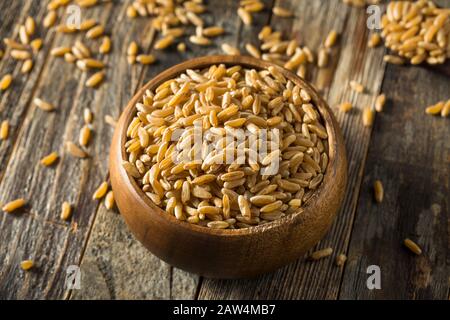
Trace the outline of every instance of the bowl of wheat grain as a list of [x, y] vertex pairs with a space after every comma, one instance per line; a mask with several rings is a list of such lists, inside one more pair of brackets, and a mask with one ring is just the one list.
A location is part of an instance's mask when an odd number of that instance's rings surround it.
[[347, 178], [347, 164], [344, 143], [337, 123], [327, 104], [308, 83], [289, 71], [269, 62], [242, 56], [208, 56], [187, 61], [158, 74], [136, 94], [125, 109], [116, 127], [110, 154], [110, 176], [118, 208], [132, 232], [140, 242], [154, 254], [173, 266], [208, 277], [217, 278], [245, 278], [272, 271], [302, 256], [326, 234], [343, 200]]

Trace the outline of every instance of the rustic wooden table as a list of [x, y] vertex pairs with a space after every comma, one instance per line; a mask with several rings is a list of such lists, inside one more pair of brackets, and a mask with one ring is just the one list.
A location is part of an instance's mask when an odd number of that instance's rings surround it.
[[[18, 214], [0, 214], [0, 298], [53, 299], [418, 299], [449, 299], [450, 196], [450, 122], [446, 118], [425, 116], [424, 107], [450, 97], [449, 77], [424, 68], [387, 65], [383, 63], [384, 48], [368, 49], [366, 45], [370, 30], [366, 29], [366, 10], [350, 7], [337, 0], [294, 0], [277, 2], [295, 12], [295, 18], [273, 17], [269, 9], [257, 14], [251, 27], [243, 26], [236, 14], [238, 0], [210, 1], [205, 18], [208, 24], [219, 24], [227, 30], [226, 35], [217, 38], [214, 45], [205, 48], [189, 45], [185, 54], [172, 50], [156, 53], [159, 63], [146, 67], [126, 63], [126, 48], [133, 39], [150, 52], [156, 35], [147, 18], [128, 20], [125, 13], [129, 1], [119, 1], [81, 11], [84, 19], [94, 17], [105, 26], [113, 41], [112, 53], [107, 58], [107, 81], [97, 90], [84, 88], [86, 75], [60, 59], [48, 55], [52, 47], [71, 44], [79, 36], [62, 34], [38, 28], [45, 44], [30, 75], [20, 75], [20, 65], [5, 56], [0, 62], [0, 74], [13, 73], [14, 81], [10, 89], [0, 94], [0, 120], [9, 119], [11, 126], [9, 139], [0, 143], [0, 201], [4, 203], [19, 196], [28, 199], [30, 204]], [[256, 43], [259, 30], [267, 24], [313, 48], [318, 48], [328, 31], [335, 28], [341, 35], [328, 68], [311, 70], [309, 77], [334, 109], [346, 141], [349, 163], [349, 182], [347, 195], [337, 218], [328, 234], [315, 248], [333, 247], [336, 254], [345, 253], [349, 259], [343, 268], [337, 267], [332, 258], [312, 262], [301, 259], [273, 273], [251, 280], [210, 280], [173, 268], [149, 253], [132, 237], [119, 213], [106, 210], [103, 204], [92, 200], [93, 190], [108, 177], [108, 151], [113, 129], [103, 121], [105, 115], [119, 116], [122, 108], [138, 88], [161, 70], [191, 57], [220, 53], [220, 43], [227, 42], [242, 48], [246, 42]], [[41, 22], [46, 10], [43, 0], [0, 1], [1, 22], [0, 36], [17, 38], [19, 24], [29, 15]], [[88, 148], [90, 158], [77, 161], [64, 152], [64, 142], [78, 139], [83, 109], [88, 106], [94, 111], [94, 140]], [[377, 113], [373, 128], [362, 127], [361, 109], [372, 104], [380, 91], [389, 97], [384, 113]], [[81, 265], [82, 279], [80, 290], [67, 290], [64, 284], [68, 265]], [[366, 285], [368, 265], [378, 265], [381, 269], [381, 290], [368, 290]], [[380, 205], [373, 201], [372, 184], [375, 179], [383, 180], [386, 200]], [[43, 156], [55, 150], [62, 155], [55, 167], [46, 170], [38, 162]], [[71, 223], [64, 223], [59, 218], [61, 203], [68, 200], [75, 206]], [[57, 104], [58, 109], [52, 113], [43, 112], [31, 103], [36, 96]], [[407, 236], [423, 246], [424, 255], [416, 256], [403, 247], [402, 242]], [[357, 80], [366, 86], [368, 93], [357, 95], [348, 88], [349, 80]], [[350, 100], [357, 107], [349, 114], [340, 113], [335, 106], [343, 100]], [[20, 269], [19, 262], [29, 257], [36, 261], [37, 268], [27, 273]], [[266, 8], [272, 8], [273, 1], [265, 0]], [[438, 3], [450, 7], [449, 0]]]

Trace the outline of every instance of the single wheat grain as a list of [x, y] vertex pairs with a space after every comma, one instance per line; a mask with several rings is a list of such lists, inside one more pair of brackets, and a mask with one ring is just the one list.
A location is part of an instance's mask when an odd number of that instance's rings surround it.
[[384, 195], [384, 190], [382, 182], [380, 180], [376, 180], [374, 183], [373, 187], [374, 191], [374, 197], [376, 201], [376, 202], [380, 203], [383, 201]]
[[96, 190], [93, 195], [93, 199], [96, 200], [103, 198], [106, 194], [108, 190], [108, 184], [105, 180], [105, 182], [102, 182], [98, 188]]
[[28, 271], [34, 267], [34, 262], [31, 260], [23, 260], [25, 261], [21, 261], [20, 266], [22, 270], [27, 271]]
[[23, 198], [19, 198], [19, 199], [14, 200], [5, 204], [2, 208], [3, 211], [10, 213], [23, 207], [24, 205], [25, 207], [26, 202]]
[[36, 106], [42, 110], [49, 112], [55, 110], [55, 107], [51, 104], [47, 102], [46, 102], [39, 98], [35, 98], [33, 101]]
[[101, 44], [99, 48], [99, 52], [103, 54], [108, 54], [110, 52], [111, 48], [111, 41], [110, 37], [106, 36], [104, 36]]
[[89, 87], [95, 87], [99, 85], [104, 79], [105, 73], [104, 74], [103, 70], [92, 75], [86, 82], [86, 86]]
[[79, 158], [85, 158], [88, 156], [86, 152], [84, 151], [79, 147], [72, 142], [70, 141], [66, 143], [67, 149], [67, 151], [73, 156]]
[[347, 256], [343, 254], [339, 254], [336, 258], [336, 265], [340, 267], [344, 265], [347, 259]]
[[421, 255], [422, 253], [422, 251], [420, 247], [413, 241], [408, 238], [407, 237], [404, 241], [404, 244], [409, 250], [417, 255]]
[[272, 10], [273, 14], [279, 17], [292, 17], [293, 15], [292, 11], [278, 6], [274, 6]]
[[71, 216], [72, 210], [71, 206], [69, 202], [63, 202], [61, 210], [60, 218], [65, 221], [69, 220]]
[[344, 102], [339, 105], [339, 109], [343, 112], [349, 112], [352, 108], [352, 104], [349, 102]]
[[106, 196], [105, 199], [105, 206], [108, 210], [112, 210], [114, 207], [115, 203], [113, 191], [109, 191]]
[[310, 259], [314, 260], [318, 260], [329, 256], [332, 254], [333, 250], [330, 246], [329, 248], [327, 248], [313, 252], [310, 257]]
[[50, 166], [55, 163], [58, 158], [59, 157], [57, 152], [52, 152], [52, 153], [46, 156], [40, 160], [40, 163], [45, 166]]
[[9, 132], [9, 122], [8, 120], [4, 120], [1, 122], [0, 129], [0, 140], [6, 140], [8, 138]]
[[374, 112], [371, 107], [368, 107], [364, 108], [362, 116], [363, 125], [366, 127], [370, 127], [373, 125], [374, 119]]
[[11, 74], [7, 74], [1, 78], [0, 83], [0, 90], [3, 91], [7, 90], [10, 86], [12, 82], [12, 78], [13, 79]]
[[385, 94], [381, 94], [377, 96], [375, 103], [375, 110], [378, 112], [382, 112], [384, 108], [384, 106], [386, 102], [386, 98]]

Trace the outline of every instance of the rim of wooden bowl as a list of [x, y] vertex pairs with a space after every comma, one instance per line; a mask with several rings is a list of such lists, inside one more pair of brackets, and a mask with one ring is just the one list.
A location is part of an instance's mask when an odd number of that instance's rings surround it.
[[340, 134], [338, 125], [331, 110], [325, 101], [309, 83], [292, 72], [273, 63], [246, 56], [215, 55], [195, 58], [183, 62], [169, 68], [157, 75], [143, 86], [132, 98], [123, 112], [116, 130], [121, 130], [119, 139], [120, 147], [120, 157], [122, 161], [127, 160], [125, 145], [127, 127], [136, 113], [135, 105], [141, 100], [146, 90], [152, 90], [165, 81], [175, 77], [189, 69], [201, 69], [215, 64], [238, 65], [258, 70], [265, 69], [271, 66], [276, 68], [288, 79], [308, 90], [324, 122], [328, 134], [329, 154], [329, 162], [323, 179], [320, 185], [313, 194], [303, 205], [298, 212], [289, 214], [284, 217], [266, 224], [253, 226], [249, 228], [237, 229], [216, 229], [198, 225], [179, 220], [152, 202], [139, 187], [134, 178], [130, 176], [122, 166], [118, 166], [122, 178], [127, 177], [127, 184], [149, 208], [149, 214], [153, 214], [152, 210], [159, 214], [165, 219], [177, 226], [191, 232], [208, 234], [212, 236], [227, 237], [243, 236], [258, 233], [263, 233], [271, 229], [279, 228], [307, 214], [314, 202], [324, 201], [333, 181], [331, 174], [337, 163], [338, 148], [346, 148], [338, 143]]

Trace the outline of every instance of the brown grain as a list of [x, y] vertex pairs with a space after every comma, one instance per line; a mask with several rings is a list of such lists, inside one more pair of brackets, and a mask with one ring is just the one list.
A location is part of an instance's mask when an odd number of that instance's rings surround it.
[[332, 254], [333, 250], [330, 246], [329, 248], [322, 249], [314, 252], [310, 255], [310, 259], [313, 260], [319, 260], [326, 257], [330, 256]]
[[409, 250], [417, 255], [421, 255], [422, 253], [422, 251], [420, 247], [413, 241], [408, 238], [407, 237], [404, 241], [404, 244]]
[[0, 129], [0, 140], [6, 140], [8, 138], [9, 132], [9, 122], [8, 120], [4, 120], [1, 122]]
[[71, 206], [69, 202], [63, 202], [61, 209], [61, 211], [60, 218], [65, 221], [69, 220], [71, 216], [72, 212], [72, 210]]

